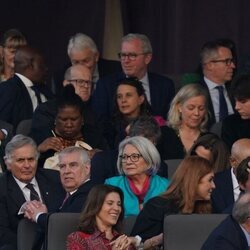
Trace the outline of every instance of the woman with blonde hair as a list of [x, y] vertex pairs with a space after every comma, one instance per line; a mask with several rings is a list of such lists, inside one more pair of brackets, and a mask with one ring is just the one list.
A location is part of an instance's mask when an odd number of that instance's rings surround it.
[[160, 143], [159, 150], [161, 153], [162, 159], [180, 159], [184, 158], [185, 154], [192, 146], [199, 136], [203, 135], [207, 130], [208, 114], [207, 93], [206, 89], [202, 86], [198, 84], [188, 84], [180, 89], [172, 101], [169, 111], [167, 125], [169, 126], [162, 127], [162, 138]]
[[162, 238], [164, 217], [167, 215], [181, 213], [181, 214], [204, 213], [204, 214], [211, 213], [211, 205], [210, 200], [212, 191], [215, 187], [213, 180], [214, 177], [213, 168], [209, 161], [198, 156], [189, 156], [184, 159], [176, 171], [168, 188], [165, 193], [148, 201], [141, 212], [138, 216], [131, 235], [139, 235], [145, 243], [144, 250], [162, 244]]

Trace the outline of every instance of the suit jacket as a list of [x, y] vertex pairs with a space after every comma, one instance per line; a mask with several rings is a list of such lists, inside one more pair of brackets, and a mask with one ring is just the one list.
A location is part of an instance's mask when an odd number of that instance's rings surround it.
[[[117, 83], [118, 83], [125, 78], [125, 74], [121, 72], [116, 74], [105, 77], [99, 80], [96, 85], [96, 89], [93, 95], [93, 108], [96, 113], [100, 119], [106, 118], [111, 119], [114, 107], [114, 96]], [[158, 115], [166, 118], [169, 108], [171, 102], [175, 94], [175, 89], [173, 81], [167, 77], [152, 73], [148, 73], [150, 93], [152, 110], [154, 115]]]
[[[1, 83], [0, 88], [0, 119], [5, 121], [13, 125], [15, 130], [20, 121], [27, 119], [31, 119], [33, 114], [33, 107], [31, 99], [29, 94], [24, 84], [18, 76], [14, 75], [13, 77], [5, 82]], [[38, 88], [41, 93], [44, 94], [47, 99], [51, 98], [52, 94], [48, 88], [44, 85], [39, 85]]]
[[213, 213], [223, 213], [223, 211], [233, 204], [234, 204], [234, 199], [233, 186], [231, 174], [231, 169], [228, 169], [224, 171], [216, 174], [214, 180], [216, 188], [213, 190], [211, 198], [212, 202]]
[[[204, 86], [207, 91], [208, 100], [208, 104], [209, 116], [208, 127], [209, 127], [216, 122], [214, 110], [211, 97], [209, 91], [208, 87], [205, 81], [203, 76], [202, 79], [200, 83], [203, 87]], [[234, 99], [231, 94], [230, 91], [230, 86], [231, 86], [230, 82], [227, 82], [225, 85], [226, 90], [228, 95], [233, 108], [234, 110], [235, 103]]]
[[233, 143], [239, 139], [246, 138], [250, 138], [250, 119], [243, 120], [238, 113], [235, 113], [225, 118], [225, 119], [222, 123], [222, 129], [221, 136], [223, 140], [228, 146], [228, 147], [230, 150], [233, 144]]
[[230, 215], [223, 221], [221, 223], [209, 236], [208, 238], [203, 245], [201, 249], [204, 250], [249, 250], [248, 246], [246, 237], [245, 237], [244, 233], [238, 223], [234, 220], [232, 216]]
[[[7, 244], [16, 245], [17, 238], [17, 229], [19, 221], [23, 218], [23, 215], [18, 215], [18, 211], [26, 200], [21, 190], [12, 175], [11, 172], [7, 171], [0, 178], [0, 247]], [[48, 209], [48, 211], [54, 211], [62, 202], [65, 195], [65, 192], [62, 187], [60, 181], [59, 174], [57, 171], [42, 169], [37, 169], [36, 177], [42, 198]]]

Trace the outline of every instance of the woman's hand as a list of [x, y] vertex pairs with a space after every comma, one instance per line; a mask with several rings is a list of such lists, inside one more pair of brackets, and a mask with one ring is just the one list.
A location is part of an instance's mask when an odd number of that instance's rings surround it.
[[63, 146], [60, 139], [56, 137], [50, 137], [46, 139], [38, 146], [38, 151], [42, 153], [48, 151], [50, 149], [51, 149], [57, 152], [61, 151], [63, 148]]
[[122, 235], [120, 236], [115, 240], [110, 243], [111, 246], [112, 244], [112, 250], [126, 250], [130, 248], [128, 247], [132, 244], [135, 245], [136, 239], [133, 237], [129, 237], [125, 235]]

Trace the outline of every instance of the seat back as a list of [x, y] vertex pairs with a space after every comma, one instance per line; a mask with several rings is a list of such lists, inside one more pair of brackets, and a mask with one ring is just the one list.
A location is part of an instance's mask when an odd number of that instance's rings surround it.
[[219, 136], [220, 137], [221, 137], [222, 123], [223, 122], [216, 122], [218, 123], [214, 123], [209, 130], [211, 132]]
[[79, 221], [80, 213], [55, 213], [50, 215], [48, 222], [48, 227], [46, 236], [46, 240], [47, 250], [66, 250], [66, 242], [67, 236], [71, 233], [75, 231], [77, 231], [77, 227], [79, 223]]
[[179, 249], [192, 250], [200, 249], [205, 241], [214, 228], [218, 226], [222, 220], [223, 220], [229, 215], [225, 214], [197, 214], [183, 215], [177, 214], [179, 215], [170, 215], [165, 217], [164, 222], [164, 249], [169, 250], [181, 250]]
[[28, 119], [26, 120], [22, 120], [18, 125], [16, 129], [16, 134], [20, 134], [28, 136], [30, 132], [32, 123], [32, 119]]
[[127, 217], [124, 220], [124, 234], [128, 235], [128, 237], [131, 233], [136, 220], [137, 216], [134, 215], [133, 217], [132, 215]]
[[36, 223], [32, 222], [31, 221], [26, 219], [22, 219], [19, 223], [18, 225], [17, 236], [17, 250], [31, 250], [34, 243], [36, 232]]
[[170, 159], [163, 161], [167, 164], [168, 168], [168, 178], [171, 179], [171, 178], [175, 172], [179, 165], [183, 159]]

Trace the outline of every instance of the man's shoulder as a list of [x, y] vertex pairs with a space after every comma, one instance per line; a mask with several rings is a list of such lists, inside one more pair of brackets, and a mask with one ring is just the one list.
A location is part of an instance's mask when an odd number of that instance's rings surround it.
[[59, 180], [60, 182], [60, 176], [59, 171], [55, 170], [49, 169], [38, 168], [36, 174], [37, 175], [35, 175], [38, 180], [43, 179], [49, 179], [47, 180], [52, 181], [49, 184], [54, 181], [58, 182]]
[[[231, 125], [235, 126], [235, 124], [239, 124], [243, 122], [241, 121], [243, 121], [238, 113], [234, 113], [236, 114], [232, 114], [226, 117], [223, 121], [222, 126], [225, 125]], [[250, 119], [249, 122], [250, 124]]]
[[17, 90], [21, 88], [19, 87], [25, 87], [25, 86], [21, 80], [18, 76], [14, 75], [13, 77], [5, 81], [0, 84], [0, 89], [3, 90]]
[[162, 83], [174, 84], [173, 80], [167, 76], [156, 73], [148, 72], [149, 81], [153, 81], [157, 82]]

